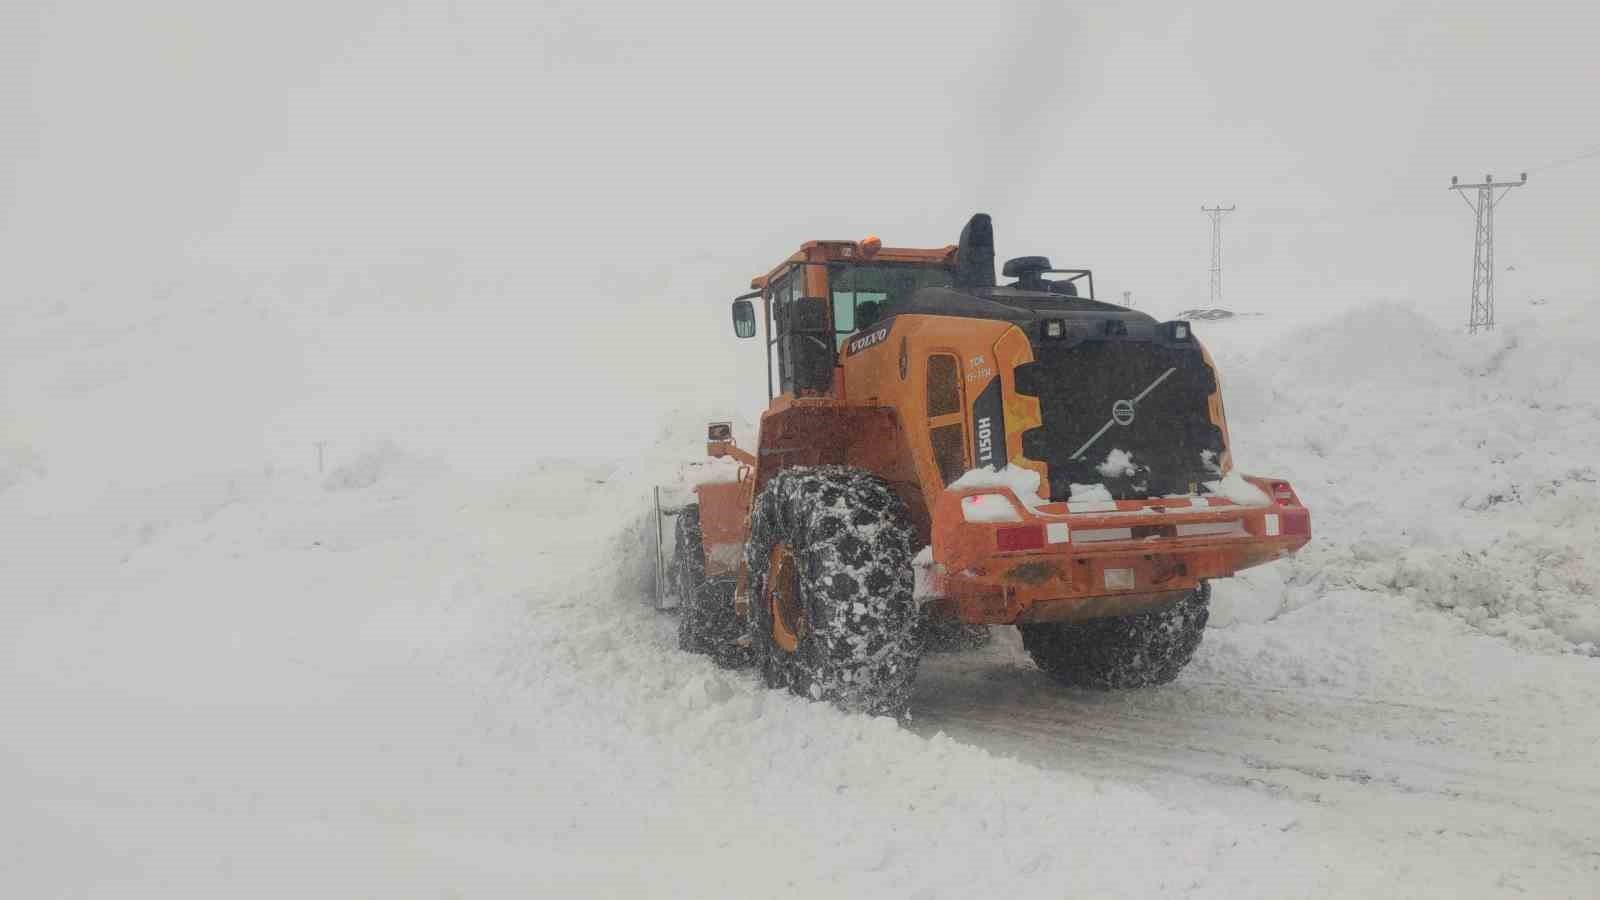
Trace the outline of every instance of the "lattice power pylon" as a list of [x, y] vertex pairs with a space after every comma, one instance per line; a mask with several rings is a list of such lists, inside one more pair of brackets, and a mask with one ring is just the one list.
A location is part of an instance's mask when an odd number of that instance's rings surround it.
[[[1478, 329], [1493, 330], [1495, 317], [1494, 290], [1494, 209], [1510, 189], [1524, 185], [1528, 174], [1523, 173], [1519, 182], [1494, 183], [1491, 175], [1485, 175], [1484, 182], [1477, 184], [1460, 184], [1458, 177], [1452, 177], [1450, 189], [1457, 192], [1474, 212], [1476, 219], [1469, 333], [1476, 333]], [[1469, 200], [1466, 194], [1467, 190], [1477, 190], [1476, 202]]]
[[1220, 305], [1222, 296], [1221, 267], [1221, 220], [1224, 215], [1235, 210], [1236, 206], [1224, 207], [1201, 208], [1212, 220], [1212, 253], [1210, 273], [1210, 304], [1214, 309]]

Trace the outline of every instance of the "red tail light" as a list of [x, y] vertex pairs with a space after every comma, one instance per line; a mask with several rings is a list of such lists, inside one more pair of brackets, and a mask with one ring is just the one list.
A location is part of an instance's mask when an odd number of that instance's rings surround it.
[[1045, 532], [1043, 526], [1037, 525], [1003, 528], [996, 530], [996, 542], [998, 551], [1017, 551], [1039, 549], [1045, 545]]
[[1274, 482], [1272, 485], [1272, 492], [1274, 500], [1281, 504], [1292, 504], [1296, 503], [1296, 498], [1289, 484], [1285, 482]]

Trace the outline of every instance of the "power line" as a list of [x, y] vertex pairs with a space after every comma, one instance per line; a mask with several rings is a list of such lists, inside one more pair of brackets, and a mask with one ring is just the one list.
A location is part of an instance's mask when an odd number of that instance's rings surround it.
[[1568, 157], [1528, 169], [1529, 173], [1541, 172], [1578, 162], [1583, 160], [1600, 156], [1600, 144], [1596, 144], [1581, 151], [1574, 156]]
[[[1476, 218], [1469, 334], [1481, 329], [1492, 330], [1494, 326], [1494, 209], [1509, 191], [1526, 183], [1528, 173], [1522, 173], [1520, 182], [1494, 183], [1492, 175], [1485, 175], [1484, 182], [1476, 184], [1460, 184], [1457, 176], [1451, 178], [1451, 187], [1475, 213]], [[1467, 199], [1466, 190], [1477, 190], [1476, 202]]]
[[1235, 210], [1236, 206], [1225, 208], [1219, 206], [1210, 208], [1202, 207], [1202, 211], [1211, 218], [1213, 227], [1212, 244], [1212, 256], [1210, 274], [1210, 304], [1214, 309], [1220, 306], [1222, 293], [1221, 280], [1221, 220], [1224, 215]]

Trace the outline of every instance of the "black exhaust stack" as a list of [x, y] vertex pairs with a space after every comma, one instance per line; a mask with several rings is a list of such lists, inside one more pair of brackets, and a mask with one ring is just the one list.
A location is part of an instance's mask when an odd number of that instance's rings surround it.
[[991, 220], [988, 214], [976, 213], [969, 221], [961, 233], [957, 250], [955, 284], [958, 289], [991, 288], [996, 286], [994, 242]]

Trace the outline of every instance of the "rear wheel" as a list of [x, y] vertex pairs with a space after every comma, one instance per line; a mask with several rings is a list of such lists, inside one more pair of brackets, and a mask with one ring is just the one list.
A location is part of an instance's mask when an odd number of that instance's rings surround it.
[[898, 716], [906, 707], [921, 651], [922, 632], [913, 596], [912, 560], [914, 539], [905, 508], [886, 483], [872, 474], [842, 466], [787, 468], [771, 478], [755, 504], [747, 553], [751, 643], [756, 662], [770, 684], [814, 700], [828, 700], [848, 710]]
[[680, 512], [677, 519], [673, 573], [674, 584], [679, 600], [678, 638], [680, 650], [711, 656], [719, 665], [732, 668], [748, 663], [749, 652], [737, 644], [744, 632], [744, 624], [735, 613], [733, 603], [735, 580], [729, 577], [708, 578], [705, 572], [705, 560], [698, 505], [689, 505]]
[[1208, 617], [1209, 585], [1204, 584], [1173, 606], [1154, 612], [1075, 623], [1045, 623], [1018, 625], [1025, 647], [1040, 669], [1062, 684], [1103, 690], [1124, 689], [1169, 684], [1190, 661], [1200, 643]]

